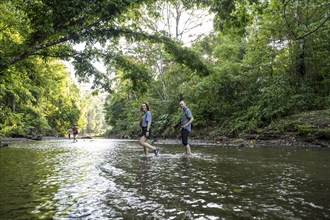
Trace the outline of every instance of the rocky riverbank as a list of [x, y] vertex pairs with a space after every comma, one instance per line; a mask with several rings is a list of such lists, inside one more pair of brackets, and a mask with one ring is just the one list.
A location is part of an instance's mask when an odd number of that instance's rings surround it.
[[[272, 146], [279, 147], [330, 147], [330, 143], [326, 140], [322, 140], [308, 141], [295, 138], [278, 138], [268, 139], [256, 138], [258, 139], [250, 138], [233, 138], [224, 137], [213, 140], [207, 139], [190, 139], [190, 145], [215, 145], [233, 147], [268, 147]], [[181, 144], [181, 139], [157, 139], [152, 141], [155, 144]]]
[[[266, 135], [260, 136], [250, 136], [242, 138], [238, 138], [220, 137], [214, 139], [200, 138], [190, 138], [190, 145], [209, 145], [235, 147], [265, 147], [269, 146], [288, 147], [330, 147], [330, 142], [327, 140], [317, 140], [309, 141], [305, 139], [298, 137], [293, 134], [287, 134], [280, 137], [271, 137]], [[7, 146], [11, 143], [15, 142], [38, 141], [33, 139], [27, 138], [0, 138], [0, 146], [3, 147]], [[152, 139], [153, 144], [162, 144], [181, 145], [181, 138], [169, 138], [165, 139]], [[63, 137], [43, 137], [39, 140], [59, 140], [68, 139]], [[88, 137], [88, 139], [92, 139], [92, 137]], [[87, 139], [85, 138], [78, 138], [81, 139]]]
[[9, 144], [16, 142], [21, 142], [34, 141], [49, 140], [53, 139], [51, 140], [58, 139], [63, 139], [65, 138], [51, 137], [40, 137], [36, 139], [30, 138], [15, 138], [7, 137], [3, 137], [1, 138], [0, 139], [0, 147], [4, 147], [9, 146]]

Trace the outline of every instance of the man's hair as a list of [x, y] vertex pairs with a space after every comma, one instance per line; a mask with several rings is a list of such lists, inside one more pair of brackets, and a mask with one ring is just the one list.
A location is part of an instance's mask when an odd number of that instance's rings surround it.
[[183, 100], [182, 100], [178, 103], [182, 103], [181, 102], [185, 105], [186, 105], [186, 102]]

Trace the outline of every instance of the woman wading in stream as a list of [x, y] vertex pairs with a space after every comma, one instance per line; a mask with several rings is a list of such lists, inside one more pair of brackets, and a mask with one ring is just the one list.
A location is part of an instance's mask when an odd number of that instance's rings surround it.
[[151, 132], [152, 116], [151, 112], [149, 110], [149, 105], [145, 102], [144, 101], [141, 105], [140, 110], [142, 113], [143, 114], [140, 121], [141, 133], [139, 141], [140, 145], [144, 147], [144, 154], [147, 155], [149, 149], [153, 150], [153, 151], [155, 154], [155, 156], [159, 156], [159, 150], [155, 147], [151, 145], [147, 142], [151, 137]]

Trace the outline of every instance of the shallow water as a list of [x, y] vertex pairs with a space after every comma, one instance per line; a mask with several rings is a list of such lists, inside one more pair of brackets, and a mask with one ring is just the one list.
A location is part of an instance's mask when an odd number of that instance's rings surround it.
[[193, 156], [189, 158], [183, 157], [183, 147], [179, 145], [160, 145], [161, 157], [143, 156], [143, 149], [134, 141], [95, 139], [73, 143], [69, 140], [60, 140], [16, 143], [0, 150], [0, 167], [1, 171], [0, 192], [0, 219], [200, 219], [330, 219], [330, 148], [294, 148], [286, 147], [240, 148], [216, 146], [192, 146]]

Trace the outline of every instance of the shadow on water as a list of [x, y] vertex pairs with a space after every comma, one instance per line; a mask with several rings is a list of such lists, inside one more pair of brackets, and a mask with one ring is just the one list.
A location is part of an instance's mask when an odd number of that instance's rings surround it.
[[190, 157], [183, 157], [183, 147], [179, 145], [161, 145], [161, 156], [156, 158], [153, 154], [143, 157], [143, 150], [136, 142], [129, 141], [97, 139], [73, 143], [68, 140], [57, 140], [46, 142], [31, 142], [14, 144], [9, 147], [0, 149], [1, 180], [0, 185], [0, 219], [325, 219], [330, 218], [330, 149], [320, 148], [283, 148], [279, 147], [259, 148], [230, 148], [218, 146], [192, 146], [194, 155]]

